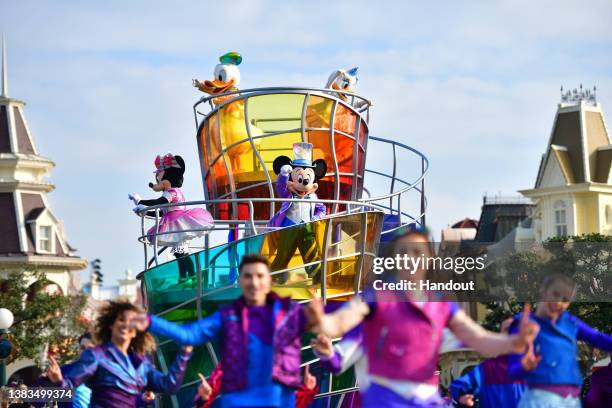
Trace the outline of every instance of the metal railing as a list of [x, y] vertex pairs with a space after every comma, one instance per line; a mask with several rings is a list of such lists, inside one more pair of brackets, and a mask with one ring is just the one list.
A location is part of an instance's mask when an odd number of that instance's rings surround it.
[[[287, 274], [298, 268], [321, 265], [321, 297], [325, 303], [329, 299], [354, 295], [360, 290], [359, 284], [362, 280], [363, 257], [377, 255], [366, 250], [366, 215], [370, 212], [383, 213], [393, 221], [381, 233], [382, 237], [410, 224], [425, 226], [425, 216], [427, 205], [425, 194], [425, 177], [430, 165], [426, 156], [417, 150], [400, 142], [368, 135], [362, 145], [359, 141], [360, 122], [369, 122], [370, 101], [353, 93], [317, 88], [270, 87], [235, 91], [203, 97], [193, 106], [196, 129], [200, 128], [202, 122], [226, 105], [255, 96], [277, 94], [296, 94], [305, 96], [301, 118], [282, 118], [278, 121], [293, 122], [301, 121], [301, 126], [281, 131], [266, 132], [262, 135], [252, 136], [249, 125], [259, 124], [248, 120], [247, 106], [245, 102], [245, 137], [222, 149], [218, 154], [216, 161], [238, 143], [250, 142], [253, 152], [254, 169], [263, 170], [266, 179], [258, 183], [232, 190], [220, 198], [161, 205], [149, 207], [141, 213], [141, 234], [138, 239], [143, 245], [145, 270], [138, 276], [142, 278], [151, 264], [159, 265], [160, 246], [157, 239], [174, 231], [158, 232], [163, 212], [175, 207], [189, 207], [206, 206], [209, 210], [222, 205], [233, 209], [227, 219], [215, 220], [211, 229], [183, 231], [204, 234], [204, 246], [195, 248], [205, 250], [204, 266], [196, 256], [197, 294], [160, 312], [164, 315], [195, 302], [198, 316], [201, 316], [202, 301], [236, 287], [233, 281], [203, 291], [202, 271], [216, 261], [208, 256], [208, 251], [216, 246], [211, 246], [211, 235], [230, 230], [241, 230], [244, 238], [265, 234], [280, 229], [269, 226], [267, 220], [258, 219], [255, 215], [255, 205], [265, 203], [273, 214], [276, 203], [295, 202], [300, 200], [275, 198], [272, 180], [268, 171], [269, 163], [265, 162], [255, 143], [259, 139], [294, 132], [301, 132], [303, 142], [306, 132], [313, 130], [329, 130], [331, 152], [334, 161], [330, 175], [335, 177], [334, 198], [328, 199], [308, 200], [312, 203], [322, 203], [331, 208], [331, 213], [322, 219], [325, 229], [321, 260], [275, 271], [271, 275]], [[354, 150], [356, 155], [359, 148], [363, 149], [365, 161], [367, 149], [383, 152], [386, 164], [391, 166], [390, 170], [375, 169], [367, 166], [368, 160], [360, 171], [357, 160], [353, 159], [353, 173], [345, 174], [353, 176], [354, 183], [361, 177], [363, 192], [361, 197], [353, 195], [353, 200], [339, 200], [339, 177], [344, 175], [339, 170], [334, 148], [334, 134], [340, 134], [355, 141]], [[348, 214], [361, 214], [361, 246], [351, 253], [336, 256], [328, 249], [340, 244], [330, 239], [332, 232], [331, 221]], [[343, 293], [328, 294], [326, 290], [327, 263], [348, 257], [357, 259], [354, 290]], [[333, 104], [329, 128], [306, 128], [304, 117], [310, 96], [318, 96], [331, 100]], [[355, 134], [349, 134], [335, 128], [334, 120], [336, 109], [340, 104], [358, 114]], [[237, 192], [243, 193], [250, 188], [267, 186], [272, 198], [237, 198]], [[357, 390], [354, 386], [346, 389], [322, 392], [315, 398], [324, 398]], [[247, 219], [238, 219], [237, 205], [248, 206]], [[217, 362], [218, 357], [210, 344], [206, 346], [211, 360]], [[212, 101], [223, 96], [236, 96], [217, 104]], [[416, 166], [411, 168], [405, 165], [408, 158], [416, 161]], [[147, 223], [152, 223], [154, 233], [147, 235]], [[214, 164], [214, 160], [203, 173], [203, 181]], [[226, 241], [220, 244], [228, 247], [235, 244]], [[149, 246], [153, 246], [153, 256], [149, 257]], [[160, 361], [165, 364], [163, 353], [159, 352]], [[274, 121], [274, 118], [266, 118], [259, 121]], [[152, 210], [153, 216], [145, 215]], [[339, 211], [340, 206], [344, 207], [345, 211]], [[366, 182], [370, 179], [374, 180], [371, 184]], [[413, 209], [406, 209], [412, 203]], [[183, 387], [194, 385], [190, 382]], [[230, 172], [226, 162], [224, 167]]]

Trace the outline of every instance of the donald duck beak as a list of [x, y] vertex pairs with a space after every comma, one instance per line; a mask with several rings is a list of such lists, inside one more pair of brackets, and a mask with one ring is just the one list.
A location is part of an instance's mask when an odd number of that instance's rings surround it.
[[200, 91], [213, 95], [223, 93], [229, 91], [233, 87], [235, 83], [235, 79], [230, 79], [227, 83], [219, 80], [212, 80], [214, 81], [206, 80], [203, 82], [199, 82], [198, 86], [197, 86]]

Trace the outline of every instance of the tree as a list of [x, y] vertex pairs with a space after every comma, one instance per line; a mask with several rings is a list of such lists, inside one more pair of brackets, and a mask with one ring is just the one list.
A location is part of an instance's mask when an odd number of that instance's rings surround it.
[[78, 348], [77, 339], [86, 329], [86, 323], [79, 319], [85, 304], [86, 299], [84, 295], [70, 295], [66, 296], [56, 293], [49, 294], [41, 290], [51, 282], [47, 280], [44, 274], [31, 266], [27, 266], [17, 270], [6, 272], [0, 291], [0, 305], [10, 310], [14, 316], [14, 323], [10, 330], [10, 339], [13, 345], [13, 351], [8, 361], [11, 362], [18, 358], [26, 358], [35, 360], [40, 365], [41, 352], [46, 345], [59, 352], [58, 356], [61, 362], [72, 360], [77, 354]]

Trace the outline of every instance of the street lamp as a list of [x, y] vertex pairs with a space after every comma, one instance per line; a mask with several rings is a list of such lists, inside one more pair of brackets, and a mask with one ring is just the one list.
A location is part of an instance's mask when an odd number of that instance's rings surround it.
[[12, 345], [10, 341], [5, 336], [8, 332], [13, 323], [14, 318], [12, 312], [9, 310], [4, 308], [0, 308], [0, 386], [6, 386], [6, 368], [5, 359], [9, 357], [11, 353], [12, 349]]

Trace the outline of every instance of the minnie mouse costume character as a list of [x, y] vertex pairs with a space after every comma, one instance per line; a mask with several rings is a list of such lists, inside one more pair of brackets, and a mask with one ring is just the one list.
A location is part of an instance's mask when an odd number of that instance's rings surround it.
[[[149, 242], [152, 243], [157, 233], [157, 241], [160, 246], [171, 247], [174, 254], [178, 258], [187, 254], [186, 243], [192, 239], [204, 235], [206, 229], [213, 228], [213, 219], [210, 213], [202, 208], [195, 208], [187, 209], [183, 206], [174, 206], [161, 209], [162, 216], [156, 233], [155, 226], [149, 229], [147, 234]], [[142, 212], [146, 207], [164, 204], [185, 202], [185, 196], [180, 188], [183, 183], [183, 177], [185, 170], [185, 163], [181, 156], [176, 156], [168, 153], [162, 157], [158, 155], [154, 161], [156, 168], [156, 184], [149, 183], [150, 188], [158, 192], [163, 192], [162, 196], [156, 199], [143, 200], [138, 194], [132, 193], [127, 196], [136, 204], [134, 212]], [[148, 215], [155, 215], [155, 212], [149, 212]]]
[[[312, 160], [312, 151], [313, 145], [309, 143], [293, 143], [294, 161], [286, 156], [278, 156], [273, 163], [273, 170], [278, 176], [276, 184], [276, 190], [279, 198], [292, 198], [299, 201], [283, 202], [280, 210], [273, 216], [268, 225], [272, 227], [287, 227], [297, 225], [302, 225], [298, 228], [292, 228], [281, 233], [276, 256], [271, 266], [273, 271], [287, 268], [286, 267], [298, 247], [304, 263], [310, 263], [320, 260], [319, 249], [316, 243], [316, 237], [311, 222], [322, 218], [326, 213], [326, 206], [322, 203], [314, 203], [308, 200], [317, 200], [318, 198], [315, 192], [318, 187], [317, 180], [325, 176], [327, 169], [326, 162], [322, 159]], [[320, 281], [319, 273], [322, 266], [318, 264], [306, 268], [309, 275], [316, 282]], [[279, 279], [284, 283], [288, 276], [283, 276]]]

